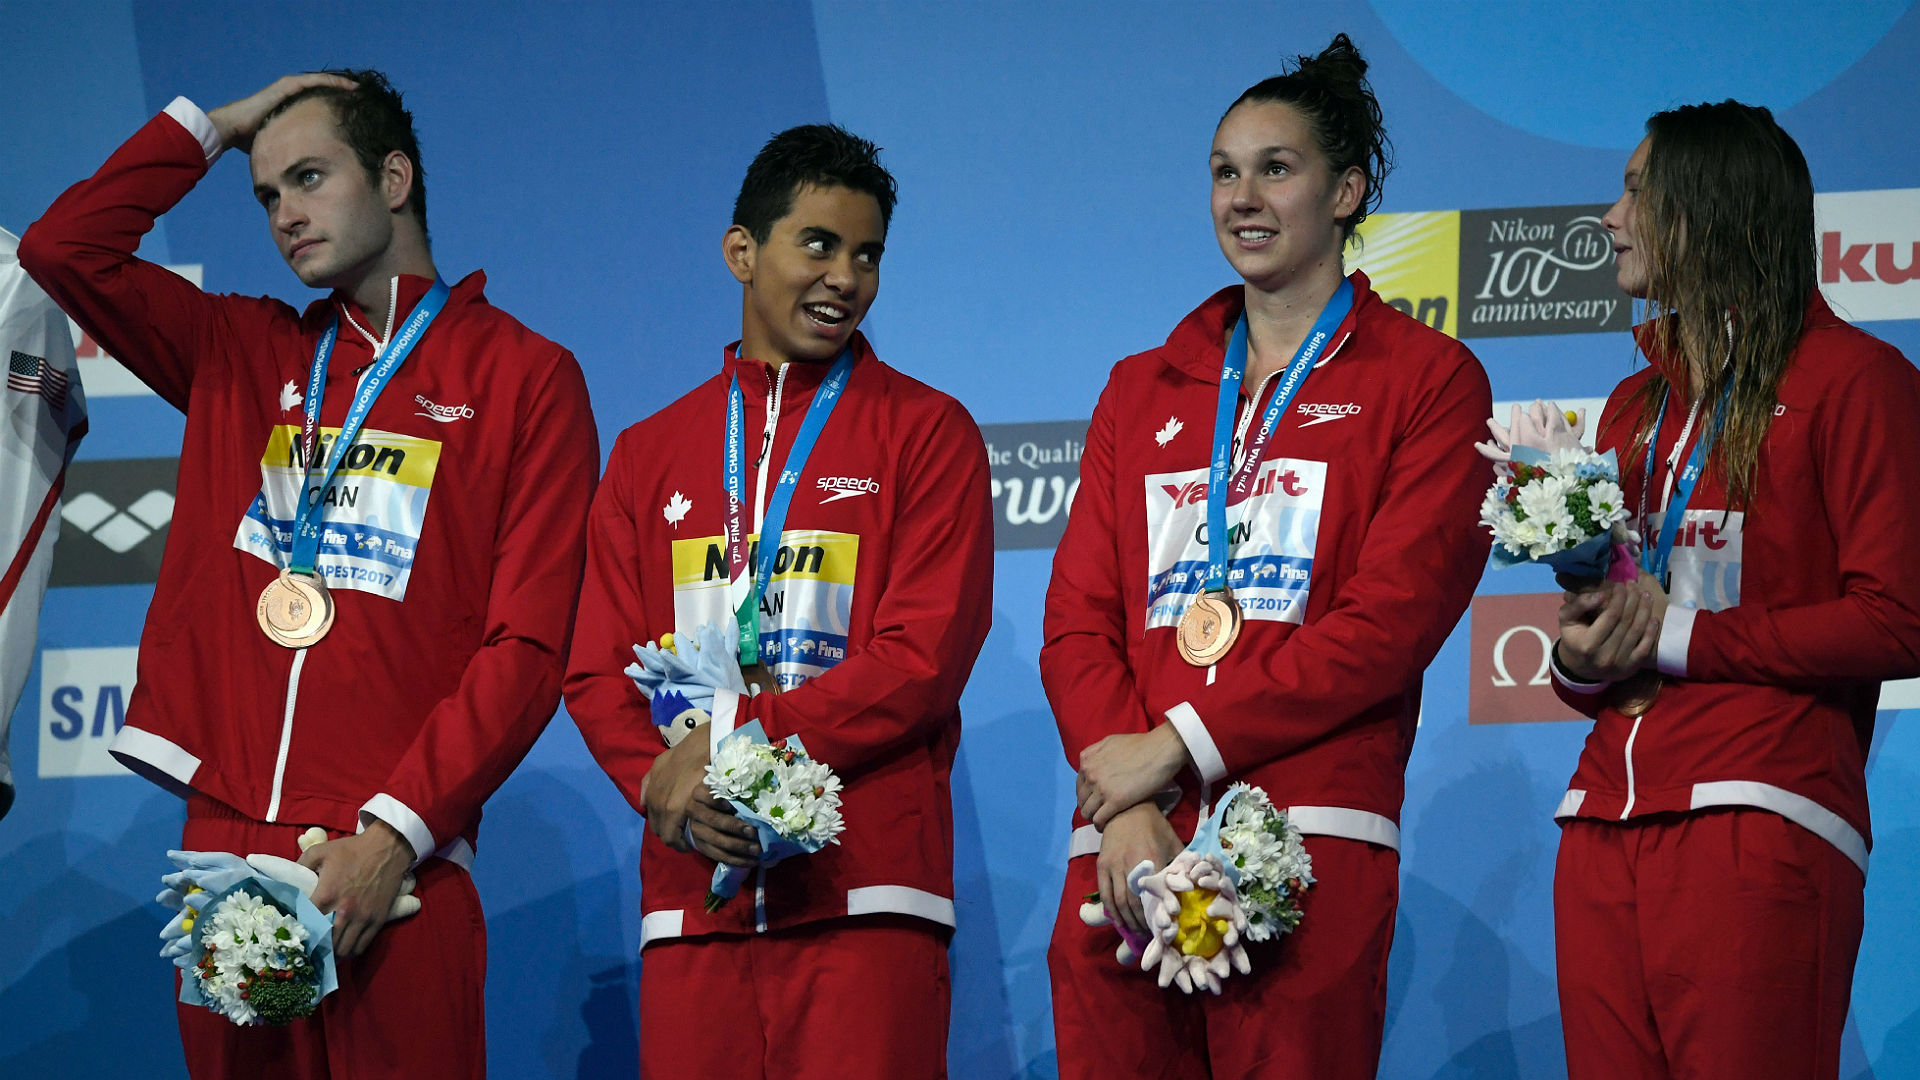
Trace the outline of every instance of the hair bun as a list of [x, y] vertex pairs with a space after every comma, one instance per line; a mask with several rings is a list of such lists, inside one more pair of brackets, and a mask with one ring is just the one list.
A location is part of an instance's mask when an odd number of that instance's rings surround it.
[[1332, 83], [1342, 83], [1357, 87], [1364, 82], [1368, 64], [1346, 33], [1342, 32], [1336, 34], [1328, 46], [1315, 56], [1297, 56], [1297, 72], [1303, 76]]

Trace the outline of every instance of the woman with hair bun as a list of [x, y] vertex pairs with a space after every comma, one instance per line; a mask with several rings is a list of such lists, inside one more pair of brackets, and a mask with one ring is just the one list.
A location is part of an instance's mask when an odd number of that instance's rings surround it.
[[1602, 220], [1616, 245], [1618, 285], [1648, 309], [1635, 335], [1650, 365], [1616, 387], [1600, 419], [1598, 447], [1615, 451], [1644, 542], [1639, 582], [1567, 594], [1552, 666], [1560, 697], [1597, 721], [1557, 815], [1564, 823], [1555, 879], [1557, 969], [1571, 1080], [1653, 1080], [1671, 1077], [1835, 1078], [1861, 926], [1870, 831], [1865, 774], [1880, 681], [1920, 676], [1920, 515], [1911, 474], [1920, 460], [1920, 379], [1898, 350], [1839, 320], [1817, 292], [1812, 183], [1804, 156], [1767, 110], [1730, 101], [1657, 113], [1626, 166], [1624, 193]]
[[[1049, 954], [1061, 1077], [1372, 1077], [1377, 1069], [1398, 890], [1398, 821], [1425, 668], [1464, 610], [1487, 558], [1475, 520], [1492, 472], [1469, 445], [1492, 409], [1486, 375], [1466, 347], [1383, 303], [1362, 273], [1343, 273], [1342, 249], [1379, 200], [1389, 147], [1361, 54], [1343, 34], [1324, 51], [1242, 93], [1217, 124], [1210, 155], [1213, 231], [1239, 281], [1205, 301], [1158, 347], [1116, 364], [1092, 417], [1076, 500], [1053, 566], [1040, 668], [1069, 762], [1078, 770], [1069, 869]], [[1217, 996], [1159, 988], [1153, 975], [1116, 963], [1114, 930], [1082, 922], [1081, 901], [1095, 892], [1112, 918], [1137, 933], [1146, 918], [1128, 873], [1165, 866], [1193, 834], [1198, 818], [1238, 780], [1261, 787], [1304, 833], [1314, 879], [1298, 930], [1248, 947], [1249, 971], [1227, 976]]]

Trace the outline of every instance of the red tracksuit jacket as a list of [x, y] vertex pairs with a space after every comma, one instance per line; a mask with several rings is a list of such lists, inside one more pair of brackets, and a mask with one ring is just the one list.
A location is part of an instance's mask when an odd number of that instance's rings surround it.
[[[1871, 836], [1864, 769], [1881, 681], [1920, 676], [1920, 507], [1914, 501], [1913, 469], [1920, 464], [1920, 378], [1898, 350], [1839, 320], [1816, 293], [1798, 347], [1780, 383], [1750, 512], [1732, 511], [1718, 467], [1709, 467], [1694, 492], [1670, 560], [1670, 603], [1658, 645], [1657, 664], [1668, 680], [1650, 711], [1634, 720], [1606, 704], [1602, 686], [1573, 683], [1555, 666], [1556, 690], [1570, 705], [1597, 720], [1556, 816], [1613, 820], [1723, 806], [1771, 809], [1831, 842], [1865, 871]], [[1598, 448], [1617, 451], [1628, 507], [1638, 507], [1645, 476], [1643, 454], [1628, 452], [1636, 436], [1632, 397], [1653, 376], [1650, 368], [1620, 383], [1600, 419]], [[1670, 388], [1643, 537], [1657, 541], [1668, 460], [1684, 426], [1689, 401]]]
[[[1241, 311], [1241, 287], [1223, 289], [1180, 323], [1164, 345], [1116, 364], [1094, 413], [1082, 463], [1082, 481], [1053, 567], [1040, 668], [1070, 763], [1099, 738], [1174, 723], [1208, 787], [1239, 778], [1261, 787], [1306, 831], [1396, 847], [1405, 771], [1419, 714], [1421, 674], [1463, 612], [1485, 564], [1486, 544], [1475, 523], [1492, 470], [1471, 448], [1492, 408], [1488, 380], [1468, 348], [1386, 305], [1356, 271], [1354, 306], [1271, 438], [1253, 495], [1228, 511], [1236, 538], [1229, 579], [1247, 620], [1236, 645], [1211, 673], [1180, 659], [1173, 628], [1204, 579], [1208, 552], [1202, 540], [1215, 405], [1226, 341]], [[1098, 851], [1098, 834], [1077, 815], [1071, 855]], [[1174, 820], [1184, 836], [1202, 796], [1189, 785]], [[1240, 409], [1264, 410], [1274, 378]]]
[[[332, 486], [319, 565], [338, 607], [330, 636], [300, 652], [271, 643], [256, 625], [255, 600], [286, 560], [283, 543], [302, 480], [295, 463], [307, 376], [317, 340], [336, 311], [342, 314], [320, 419], [330, 436], [375, 351], [365, 313], [337, 299], [314, 301], [303, 314], [274, 299], [211, 295], [133, 254], [142, 236], [206, 174], [208, 149], [175, 116], [179, 101], [123, 145], [94, 176], [68, 190], [22, 240], [21, 260], [35, 279], [110, 352], [187, 417], [171, 531], [140, 645], [137, 685], [112, 753], [128, 767], [174, 790], [195, 789], [261, 821], [309, 824], [350, 831], [376, 817], [398, 828], [422, 858], [433, 852], [469, 864], [481, 805], [522, 758], [555, 710], [584, 552], [584, 528], [597, 462], [597, 438], [582, 374], [571, 355], [487, 303], [478, 272], [456, 284], [446, 305], [379, 398]], [[427, 279], [396, 278], [396, 325], [429, 288]], [[206, 119], [186, 103], [188, 123]]]
[[[643, 944], [679, 937], [773, 929], [841, 915], [894, 912], [953, 926], [950, 777], [960, 734], [959, 697], [991, 621], [992, 523], [985, 448], [975, 422], [956, 401], [882, 364], [858, 334], [850, 380], [804, 468], [782, 534], [787, 549], [762, 603], [762, 643], [780, 640], [770, 666], [786, 690], [745, 700], [723, 690], [715, 704], [712, 737], [757, 719], [774, 742], [792, 734], [842, 778], [845, 830], [836, 845], [777, 864], [716, 914], [702, 910], [715, 863], [700, 854], [673, 851], [648, 833], [642, 847]], [[650, 718], [648, 702], [622, 670], [634, 661], [632, 646], [709, 623], [733, 626], [724, 543], [724, 445], [728, 380], [739, 378], [749, 454], [772, 432], [771, 450], [746, 469], [754, 535], [827, 364], [790, 363], [779, 369], [737, 357], [729, 346], [721, 373], [618, 437], [591, 514], [586, 582], [566, 685], [567, 705], [593, 754], [637, 811], [643, 779], [665, 744]]]

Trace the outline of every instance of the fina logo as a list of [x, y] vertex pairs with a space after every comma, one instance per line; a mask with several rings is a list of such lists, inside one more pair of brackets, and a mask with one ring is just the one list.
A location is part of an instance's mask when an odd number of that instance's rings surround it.
[[820, 506], [826, 504], [867, 494], [877, 494], [880, 490], [880, 486], [875, 479], [844, 476], [818, 478], [815, 485], [819, 490], [832, 493], [820, 500]]
[[476, 415], [469, 405], [444, 406], [435, 404], [421, 395], [416, 395], [415, 402], [423, 408], [419, 411], [414, 415], [422, 416], [441, 423], [449, 423], [464, 419], [471, 419]]

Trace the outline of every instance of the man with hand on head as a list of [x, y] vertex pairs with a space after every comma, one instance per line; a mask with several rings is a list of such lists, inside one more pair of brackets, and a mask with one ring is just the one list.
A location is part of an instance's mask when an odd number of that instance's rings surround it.
[[[77, 321], [187, 419], [172, 532], [141, 641], [138, 684], [112, 752], [125, 766], [186, 797], [185, 849], [293, 857], [308, 825], [331, 837], [299, 858], [319, 875], [312, 899], [334, 915], [340, 984], [311, 1017], [282, 1028], [239, 1028], [203, 1009], [182, 1007], [179, 1027], [194, 1076], [484, 1076], [484, 922], [469, 874], [481, 805], [523, 757], [555, 709], [584, 553], [584, 521], [599, 456], [584, 381], [573, 356], [488, 304], [479, 272], [449, 288], [438, 276], [427, 238], [424, 175], [410, 114], [382, 74], [362, 71], [294, 75], [209, 114], [180, 97], [49, 209], [21, 241], [21, 264]], [[302, 312], [274, 299], [210, 295], [134, 254], [141, 238], [231, 148], [251, 154], [252, 186], [276, 246], [304, 285], [329, 291]], [[382, 928], [408, 870], [416, 875], [421, 914]]]
[[[643, 1077], [944, 1077], [949, 994], [945, 946], [954, 924], [950, 776], [961, 728], [957, 702], [991, 620], [992, 524], [984, 441], [959, 403], [883, 364], [857, 328], [875, 298], [895, 187], [872, 144], [831, 125], [807, 125], [775, 135], [749, 167], [722, 248], [728, 268], [743, 287], [742, 339], [724, 349], [722, 372], [618, 437], [590, 517], [586, 584], [566, 685], [567, 706], [598, 761], [649, 825], [640, 860], [643, 885], [640, 1066]], [[755, 720], [773, 743], [792, 735], [842, 779], [845, 830], [835, 845], [758, 870], [728, 905], [704, 908], [715, 864], [757, 865], [756, 832], [707, 791], [704, 775], [714, 745], [735, 728]], [[716, 650], [758, 695], [712, 687], [711, 720], [669, 741], [626, 669], [636, 646], [672, 634], [705, 665]]]

